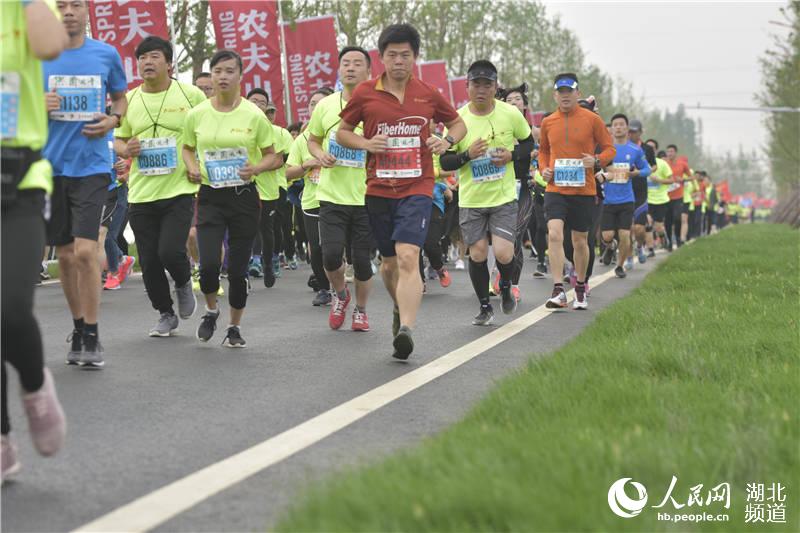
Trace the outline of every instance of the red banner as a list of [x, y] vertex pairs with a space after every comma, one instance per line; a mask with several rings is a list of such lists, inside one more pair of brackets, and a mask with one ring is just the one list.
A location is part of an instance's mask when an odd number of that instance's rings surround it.
[[334, 87], [337, 79], [338, 63], [338, 52], [333, 15], [327, 15], [296, 21], [294, 29], [288, 24], [284, 26], [285, 46], [287, 61], [291, 114], [291, 121], [308, 121], [310, 117], [307, 108], [309, 99], [312, 92], [323, 87]]
[[446, 70], [446, 62], [443, 60], [437, 60], [435, 61], [424, 62], [419, 64], [420, 79], [425, 82], [436, 87], [445, 98], [448, 101], [452, 102], [451, 92]]
[[138, 75], [137, 61], [135, 55], [135, 48], [147, 35], [156, 35], [169, 40], [169, 32], [164, 0], [134, 0], [126, 2], [120, 2], [116, 0], [93, 0], [90, 5], [90, 21], [92, 37], [113, 46], [119, 53], [122, 59], [128, 83], [129, 90], [140, 84], [141, 79]]
[[243, 65], [242, 90], [244, 94], [257, 87], [263, 88], [270, 96], [270, 100], [277, 108], [276, 123], [286, 125], [285, 116], [281, 67], [280, 39], [277, 10], [277, 3], [273, 0], [248, 1], [244, 0], [209, 0], [218, 48], [232, 49], [241, 55]]
[[382, 63], [378, 49], [373, 49], [368, 51], [371, 61], [371, 76], [373, 79], [378, 77], [384, 73], [385, 69], [383, 63]]
[[467, 79], [465, 75], [461, 77], [453, 78], [449, 79], [451, 93], [454, 107], [458, 109], [467, 104], [469, 100], [467, 89]]

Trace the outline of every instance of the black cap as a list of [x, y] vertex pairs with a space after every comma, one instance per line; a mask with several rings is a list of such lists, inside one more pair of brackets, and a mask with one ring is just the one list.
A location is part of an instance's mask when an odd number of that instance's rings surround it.
[[489, 60], [480, 60], [473, 63], [469, 68], [467, 76], [468, 81], [479, 79], [486, 79], [492, 81], [497, 81], [497, 69]]
[[637, 119], [632, 119], [629, 124], [629, 131], [640, 132], [641, 132], [643, 127], [641, 121]]

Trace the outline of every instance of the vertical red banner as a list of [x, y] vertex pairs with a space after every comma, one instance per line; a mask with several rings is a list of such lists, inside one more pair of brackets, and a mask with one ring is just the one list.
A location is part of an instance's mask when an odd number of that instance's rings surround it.
[[291, 121], [309, 121], [307, 106], [312, 92], [323, 87], [333, 88], [336, 84], [338, 68], [338, 51], [333, 15], [297, 20], [293, 29], [288, 23], [284, 27], [285, 46], [287, 61], [291, 115]]
[[248, 1], [244, 0], [209, 0], [218, 48], [232, 49], [241, 55], [243, 63], [242, 91], [244, 95], [255, 87], [263, 88], [270, 96], [270, 100], [277, 108], [276, 123], [285, 125], [284, 92], [281, 70], [280, 32], [278, 23], [277, 2], [273, 0]]
[[453, 78], [449, 79], [453, 105], [457, 110], [467, 104], [469, 100], [467, 89], [467, 79], [465, 75], [461, 77]]
[[169, 40], [169, 32], [164, 0], [132, 0], [127, 2], [115, 0], [91, 0], [90, 5], [90, 22], [92, 37], [115, 47], [121, 56], [126, 74], [129, 90], [142, 82], [138, 74], [137, 61], [135, 55], [135, 48], [147, 35], [155, 35]]
[[424, 62], [419, 64], [420, 79], [425, 82], [436, 87], [447, 101], [452, 101], [451, 92], [446, 70], [446, 62], [442, 60]]

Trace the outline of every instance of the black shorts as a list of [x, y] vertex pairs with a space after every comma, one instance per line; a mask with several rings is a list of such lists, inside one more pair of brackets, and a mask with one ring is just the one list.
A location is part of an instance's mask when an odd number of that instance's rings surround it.
[[669, 203], [659, 205], [649, 204], [648, 210], [653, 219], [654, 222], [663, 223], [665, 220], [666, 214], [669, 208]]
[[70, 244], [76, 238], [81, 238], [97, 241], [103, 212], [108, 196], [108, 187], [110, 183], [110, 174], [98, 174], [77, 178], [58, 176], [53, 177], [53, 192], [51, 198], [51, 215], [47, 225], [47, 234], [48, 244], [58, 246]]
[[544, 207], [545, 217], [548, 222], [551, 220], [561, 220], [570, 226], [572, 231], [581, 232], [588, 232], [592, 225], [592, 216], [595, 205], [596, 196], [564, 195], [560, 193], [552, 192], [545, 192], [544, 199]]
[[372, 236], [369, 217], [365, 206], [343, 205], [321, 201], [319, 211], [319, 237], [323, 252], [328, 251], [332, 253], [341, 253], [348, 244], [354, 248], [363, 248], [370, 249], [372, 245]]
[[601, 226], [601, 231], [607, 231], [622, 230], [629, 231], [633, 220], [634, 206], [633, 202], [619, 204], [604, 204], [603, 208]]
[[647, 217], [649, 210], [649, 206], [646, 201], [640, 204], [637, 200], [635, 209], [633, 215], [633, 224], [638, 225], [647, 226], [648, 222]]
[[112, 223], [118, 200], [118, 186], [113, 189], [108, 191], [105, 205], [104, 203], [101, 219], [101, 227], [109, 228], [111, 223]]
[[690, 207], [691, 203], [685, 202], [682, 203], [681, 213], [684, 214], [689, 214], [690, 210]]
[[395, 246], [396, 242], [411, 244], [423, 248], [427, 236], [429, 220], [433, 203], [431, 197], [423, 195], [415, 195], [396, 199], [373, 196], [367, 195], [366, 200], [366, 205], [373, 234], [382, 257], [392, 257], [396, 255]]

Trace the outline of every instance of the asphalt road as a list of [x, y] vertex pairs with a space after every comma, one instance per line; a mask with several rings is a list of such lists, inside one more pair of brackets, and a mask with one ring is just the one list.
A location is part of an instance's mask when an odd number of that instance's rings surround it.
[[[454, 282], [447, 290], [430, 281], [415, 333], [416, 350], [407, 365], [391, 359], [391, 304], [378, 277], [368, 309], [372, 331], [358, 334], [349, 330], [350, 317], [341, 331], [331, 331], [327, 324], [328, 308], [311, 307], [312, 292], [305, 286], [309, 268], [285, 272], [274, 288], [266, 289], [256, 280], [241, 330], [249, 345], [244, 351], [223, 348], [220, 329], [210, 343], [201, 345], [194, 337], [200, 314], [181, 324], [177, 337], [149, 339], [146, 332], [158, 317], [150, 307], [140, 277], [133, 278], [119, 291], [103, 293], [99, 333], [106, 350], [106, 367], [101, 371], [87, 371], [62, 364], [72, 323], [59, 285], [54, 284], [38, 288], [36, 306], [48, 359], [69, 424], [66, 445], [56, 457], [45, 460], [36, 455], [29, 440], [13, 370], [8, 381], [12, 427], [23, 467], [16, 480], [2, 487], [2, 531], [70, 531], [159, 488], [261, 442], [357, 396], [424, 365], [541, 305], [552, 290], [550, 281], [531, 278], [533, 263], [528, 259], [521, 285], [523, 300], [515, 316], [498, 315], [491, 329], [469, 324], [478, 307], [466, 272], [451, 270]], [[306, 485], [347, 466], [373, 461], [401, 448], [411, 446], [458, 420], [500, 378], [524, 364], [531, 355], [544, 355], [568, 341], [593, 319], [595, 312], [634, 289], [661, 258], [636, 267], [624, 280], [612, 278], [592, 291], [589, 312], [567, 312], [548, 317], [466, 363], [315, 444], [213, 496], [156, 527], [160, 531], [265, 531]], [[226, 324], [227, 302], [219, 326]], [[594, 275], [608, 271], [600, 265]]]

